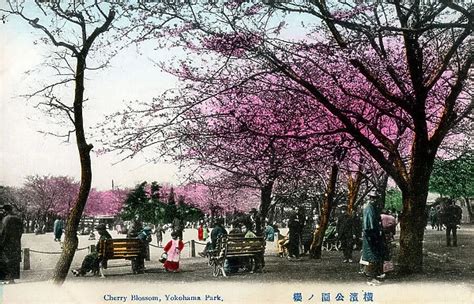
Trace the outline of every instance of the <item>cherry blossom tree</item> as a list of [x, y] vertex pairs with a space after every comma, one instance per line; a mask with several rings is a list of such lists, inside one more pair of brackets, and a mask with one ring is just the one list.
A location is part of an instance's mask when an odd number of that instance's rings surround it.
[[21, 190], [22, 192], [22, 198], [25, 200], [29, 213], [33, 214], [35, 219], [39, 221], [43, 224], [52, 223], [54, 221], [54, 217], [66, 217], [71, 209], [75, 199], [79, 190], [79, 185], [73, 178], [64, 176], [28, 176]]
[[123, 37], [117, 33], [127, 33], [134, 18], [124, 19], [120, 22], [121, 17], [130, 17], [128, 7], [122, 3], [100, 0], [70, 1], [20, 1], [8, 0], [1, 3], [0, 10], [4, 22], [16, 18], [31, 26], [36, 32], [42, 35], [35, 43], [46, 47], [50, 55], [40, 70], [42, 74], [50, 75], [45, 83], [41, 83], [39, 88], [32, 92], [24, 95], [30, 100], [36, 101], [37, 108], [43, 110], [45, 114], [58, 122], [58, 127], [54, 130], [45, 131], [45, 133], [63, 138], [69, 141], [71, 134], [75, 136], [80, 161], [81, 175], [79, 191], [70, 211], [65, 229], [65, 239], [62, 253], [57, 263], [53, 276], [53, 281], [57, 284], [62, 284], [66, 278], [78, 244], [77, 229], [91, 189], [92, 173], [90, 154], [93, 145], [88, 142], [86, 132], [84, 128], [84, 103], [87, 98], [85, 93], [86, 81], [86, 74], [106, 67], [110, 59], [117, 53], [117, 49], [110, 47], [117, 42], [123, 43]]
[[[422, 269], [422, 249], [424, 214], [429, 178], [437, 151], [447, 133], [472, 111], [473, 103], [466, 83], [472, 66], [472, 51], [468, 47], [473, 28], [472, 4], [463, 7], [448, 0], [427, 4], [421, 1], [406, 3], [401, 1], [379, 2], [370, 5], [320, 1], [302, 4], [292, 3], [274, 3], [270, 9], [261, 4], [251, 4], [232, 1], [224, 9], [180, 10], [184, 20], [179, 37], [184, 46], [201, 54], [214, 50], [224, 55], [218, 63], [233, 61], [224, 65], [234, 67], [245, 59], [251, 62], [252, 72], [248, 73], [247, 79], [265, 72], [276, 73], [290, 80], [298, 88], [327, 110], [342, 129], [361, 145], [393, 179], [403, 194], [400, 243], [401, 247], [399, 260], [402, 272], [416, 272]], [[305, 15], [310, 21], [297, 26], [292, 18], [295, 14]], [[294, 38], [285, 33], [285, 26], [292, 31], [300, 29], [303, 35]], [[404, 128], [405, 141], [397, 146], [397, 137]]]
[[[314, 138], [329, 132], [345, 133], [344, 139], [355, 140], [396, 183], [403, 195], [400, 242], [400, 265], [403, 272], [420, 272], [423, 264], [422, 248], [424, 215], [430, 175], [437, 152], [446, 135], [472, 111], [473, 105], [467, 81], [472, 65], [472, 50], [468, 49], [473, 27], [472, 3], [464, 7], [449, 1], [441, 1], [427, 4], [420, 0], [408, 3], [396, 0], [389, 3], [357, 4], [323, 1], [303, 3], [273, 3], [269, 6], [238, 1], [229, 1], [223, 7], [168, 5], [166, 10], [180, 17], [178, 21], [166, 25], [163, 32], [169, 37], [169, 46], [182, 48], [190, 55], [189, 59], [181, 60], [172, 68], [163, 66], [172, 72], [199, 85], [192, 101], [180, 104], [182, 95], [175, 92], [169, 99], [175, 104], [163, 104], [164, 98], [157, 99], [152, 106], [156, 117], [168, 118], [165, 122], [152, 124], [143, 123], [135, 135], [125, 136], [114, 142], [113, 147], [119, 149], [133, 148], [132, 153], [147, 147], [176, 140], [181, 134], [169, 126], [189, 120], [193, 116], [202, 117], [201, 104], [218, 96], [233, 96], [234, 100], [243, 100], [257, 116], [261, 110], [247, 97], [252, 88], [262, 90], [258, 83], [270, 83], [270, 93], [276, 87], [299, 98], [278, 98], [269, 106], [274, 108], [301, 109], [300, 118], [305, 121], [304, 128], [297, 128], [296, 121], [290, 117], [293, 132], [282, 134], [268, 127], [267, 121], [238, 123], [239, 128], [276, 141], [285, 138]], [[163, 13], [163, 7], [154, 6], [145, 10], [151, 15], [158, 16]], [[150, 30], [142, 33], [143, 39], [154, 39], [157, 33]], [[162, 109], [175, 110], [172, 116], [163, 115]], [[236, 93], [237, 88], [245, 88], [244, 97]], [[316, 117], [328, 122], [312, 124]], [[191, 124], [196, 130], [209, 127], [203, 124], [198, 127]], [[324, 130], [307, 126], [326, 126]], [[188, 83], [186, 89], [192, 89], [193, 83]]]
[[[210, 98], [197, 106], [193, 107], [201, 92], [208, 89], [209, 83], [203, 82], [180, 95], [181, 105], [176, 105], [174, 97], [170, 97], [169, 104], [170, 112], [165, 114], [172, 116], [179, 115], [174, 109], [192, 108], [184, 114], [167, 131], [168, 136], [163, 138], [155, 136], [156, 116], [162, 115], [154, 102], [147, 109], [122, 114], [121, 126], [113, 125], [108, 127], [114, 130], [114, 134], [126, 134], [115, 142], [116, 148], [130, 149], [131, 155], [148, 146], [159, 143], [159, 147], [177, 160], [188, 164], [197, 164], [201, 173], [213, 171], [218, 172], [218, 179], [224, 187], [233, 189], [250, 188], [258, 189], [261, 193], [261, 200], [258, 218], [263, 219], [267, 217], [272, 198], [272, 190], [278, 179], [297, 175], [299, 170], [322, 155], [314, 151], [319, 149], [322, 153], [337, 140], [321, 134], [317, 140], [302, 132], [317, 132], [308, 128], [301, 119], [304, 108], [295, 108], [284, 102], [278, 104], [281, 99], [306, 98], [294, 92], [285, 92], [271, 82], [278, 80], [268, 77]], [[140, 128], [130, 128], [133, 121], [139, 121]], [[317, 120], [321, 123], [326, 122], [322, 113]], [[261, 223], [257, 224], [257, 233], [261, 233]], [[295, 136], [298, 131], [301, 135]]]
[[89, 196], [88, 201], [84, 210], [84, 215], [93, 217], [101, 215], [102, 216], [117, 216], [122, 209], [128, 190], [126, 189], [118, 189], [102, 191], [99, 191], [93, 188], [92, 188]]

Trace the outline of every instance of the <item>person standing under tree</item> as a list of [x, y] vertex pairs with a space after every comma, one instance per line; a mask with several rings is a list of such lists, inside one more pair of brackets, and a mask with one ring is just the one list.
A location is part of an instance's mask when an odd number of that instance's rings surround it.
[[457, 245], [457, 227], [460, 223], [462, 216], [462, 209], [456, 205], [453, 199], [448, 200], [448, 206], [446, 207], [445, 214], [446, 236], [447, 247], [451, 246], [451, 235], [452, 233], [453, 245], [455, 248]]
[[290, 259], [294, 258], [299, 259], [300, 242], [301, 232], [302, 229], [301, 224], [297, 216], [296, 215], [292, 215], [290, 219], [288, 224], [289, 232], [289, 254], [288, 259]]
[[354, 242], [356, 238], [356, 231], [353, 217], [347, 213], [347, 206], [341, 206], [341, 213], [337, 219], [336, 230], [336, 235], [341, 242], [341, 246], [343, 250], [343, 257], [344, 255], [343, 263], [351, 263], [353, 262], [352, 258], [352, 254]]
[[382, 276], [382, 269], [384, 257], [384, 241], [382, 235], [382, 229], [379, 209], [376, 201], [378, 197], [375, 193], [370, 193], [368, 201], [363, 207], [363, 219], [362, 226], [363, 240], [361, 262], [364, 266], [364, 273], [369, 279], [367, 283], [372, 286], [381, 284], [382, 283], [376, 279]]
[[21, 219], [13, 213], [12, 205], [4, 204], [3, 209], [6, 216], [2, 219], [2, 223], [0, 233], [0, 248], [2, 248], [2, 260], [5, 261], [6, 271], [4, 283], [8, 284], [15, 283], [14, 280], [20, 278], [21, 247], [21, 239], [23, 232], [23, 225]]

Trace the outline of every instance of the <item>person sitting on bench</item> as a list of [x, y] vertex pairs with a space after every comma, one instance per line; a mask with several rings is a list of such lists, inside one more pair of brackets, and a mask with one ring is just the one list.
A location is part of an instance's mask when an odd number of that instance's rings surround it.
[[103, 240], [111, 239], [112, 238], [106, 229], [106, 227], [104, 224], [100, 224], [95, 227], [100, 237], [98, 242], [96, 246], [96, 251], [89, 254], [85, 256], [80, 268], [71, 270], [74, 276], [83, 276], [89, 272], [92, 271], [94, 275], [99, 275], [99, 267], [101, 261], [97, 252], [97, 248], [99, 247], [99, 241]]

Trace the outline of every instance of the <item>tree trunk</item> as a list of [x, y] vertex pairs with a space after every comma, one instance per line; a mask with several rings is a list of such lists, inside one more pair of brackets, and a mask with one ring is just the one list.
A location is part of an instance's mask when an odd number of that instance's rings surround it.
[[90, 153], [92, 145], [87, 144], [84, 132], [82, 107], [83, 108], [84, 79], [85, 63], [85, 55], [81, 53], [77, 60], [75, 85], [74, 108], [74, 120], [76, 140], [80, 158], [81, 168], [81, 181], [78, 196], [72, 209], [71, 210], [66, 223], [65, 236], [62, 253], [56, 265], [53, 276], [53, 282], [60, 285], [65, 281], [76, 250], [78, 245], [77, 231], [81, 217], [87, 201], [91, 186], [92, 176]]
[[423, 252], [422, 254], [424, 232], [427, 221], [428, 214], [426, 211], [426, 204], [429, 186], [429, 180], [434, 160], [434, 154], [429, 155], [425, 149], [417, 149], [415, 143], [410, 172], [409, 180], [407, 180], [407, 185], [402, 192], [403, 207], [400, 224], [401, 229], [400, 236], [399, 269], [401, 273], [418, 273], [422, 272], [423, 266]]
[[377, 186], [378, 193], [380, 194], [380, 200], [383, 205], [382, 204], [382, 208], [385, 208], [386, 200], [386, 196], [387, 188], [388, 184], [389, 174], [385, 172], [384, 171], [378, 185]]
[[270, 208], [272, 191], [274, 182], [269, 182], [263, 186], [260, 190], [261, 190], [261, 201], [258, 214], [256, 218], [256, 232], [255, 232], [257, 236], [261, 236], [263, 235], [265, 220], [268, 214]]
[[337, 164], [332, 164], [331, 171], [327, 187], [324, 198], [321, 215], [320, 225], [313, 234], [313, 238], [310, 249], [310, 254], [311, 258], [317, 259], [321, 259], [322, 251], [322, 245], [325, 232], [329, 223], [329, 219], [332, 208], [336, 185], [338, 172], [339, 169]]
[[348, 214], [352, 214], [357, 198], [360, 187], [362, 180], [362, 174], [360, 170], [356, 172], [355, 177], [353, 177], [351, 173], [349, 174], [348, 185]]
[[422, 251], [423, 247], [422, 243], [424, 235], [425, 225], [425, 210], [427, 194], [420, 194], [416, 195], [403, 195], [403, 211], [400, 223], [401, 230], [400, 235], [400, 248], [399, 257], [400, 273], [417, 273], [422, 271], [423, 261]]
[[276, 213], [276, 205], [274, 204], [270, 206], [268, 213], [268, 219], [269, 223], [273, 223], [275, 221]]
[[469, 217], [469, 223], [472, 223], [474, 219], [474, 216], [472, 208], [470, 201], [468, 197], [463, 197], [463, 198], [465, 202]]

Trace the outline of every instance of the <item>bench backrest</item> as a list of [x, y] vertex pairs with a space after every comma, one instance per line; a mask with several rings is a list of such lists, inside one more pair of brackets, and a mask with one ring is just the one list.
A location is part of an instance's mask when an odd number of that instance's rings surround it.
[[121, 239], [113, 239], [103, 240], [99, 241], [99, 245], [98, 252], [99, 256], [107, 260], [110, 259], [119, 259], [134, 258], [139, 256], [143, 254], [144, 247], [144, 243], [139, 239], [129, 239], [123, 238]]
[[258, 254], [263, 254], [265, 250], [266, 243], [263, 237], [251, 238], [245, 238], [241, 236], [231, 236], [233, 235], [222, 238], [223, 245], [221, 249], [226, 257], [239, 256], [250, 256]]

